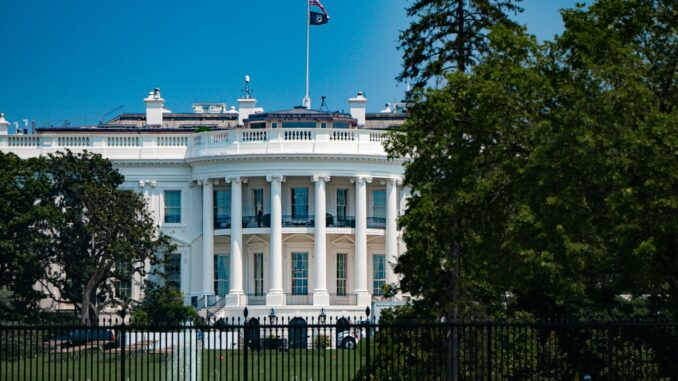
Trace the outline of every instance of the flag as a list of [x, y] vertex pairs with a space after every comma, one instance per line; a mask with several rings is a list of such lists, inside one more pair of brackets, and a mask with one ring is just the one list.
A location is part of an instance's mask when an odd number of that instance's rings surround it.
[[311, 11], [310, 14], [310, 25], [321, 25], [325, 24], [329, 22], [329, 17], [322, 13]]
[[309, 6], [317, 6], [323, 12], [321, 13], [310, 11], [310, 25], [322, 25], [328, 23], [330, 18], [327, 12], [324, 7], [319, 0], [309, 0]]

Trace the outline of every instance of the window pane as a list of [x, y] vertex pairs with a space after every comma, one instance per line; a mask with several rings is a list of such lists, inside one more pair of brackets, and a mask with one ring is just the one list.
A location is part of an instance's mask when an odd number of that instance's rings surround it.
[[165, 191], [164, 193], [165, 211], [164, 223], [181, 223], [181, 191]]
[[292, 295], [307, 295], [308, 291], [308, 269], [307, 264], [308, 253], [305, 252], [301, 253], [292, 253]]
[[229, 290], [229, 256], [219, 255], [214, 255], [214, 283], [215, 294], [219, 296], [224, 296], [228, 294]]
[[254, 208], [254, 212], [256, 216], [260, 210], [263, 214], [264, 204], [264, 194], [263, 189], [255, 189], [253, 190]]
[[231, 194], [230, 190], [221, 190], [214, 192], [214, 218], [215, 222], [230, 223], [230, 214]]
[[374, 190], [373, 193], [373, 217], [378, 218], [385, 218], [385, 209], [386, 195], [384, 190]]
[[337, 253], [337, 295], [342, 296], [346, 295], [346, 253]]
[[385, 283], [385, 255], [381, 254], [373, 255], [373, 295], [383, 295], [382, 287]]
[[337, 221], [343, 221], [346, 219], [348, 210], [348, 189], [337, 189]]
[[177, 289], [181, 289], [181, 254], [170, 254], [165, 264], [165, 270], [166, 280], [168, 284], [173, 286]]
[[130, 298], [132, 294], [132, 275], [133, 267], [131, 263], [119, 262], [116, 266], [119, 273], [120, 279], [117, 280], [116, 285], [116, 295], [119, 297]]
[[264, 295], [263, 274], [263, 253], [254, 253], [254, 277], [255, 295], [259, 296]]
[[292, 217], [295, 219], [304, 219], [308, 217], [308, 188], [292, 188]]

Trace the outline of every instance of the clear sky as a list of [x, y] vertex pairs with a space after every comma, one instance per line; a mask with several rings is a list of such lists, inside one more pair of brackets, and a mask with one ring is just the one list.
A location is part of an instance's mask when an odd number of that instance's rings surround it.
[[[0, 0], [0, 109], [10, 121], [29, 119], [37, 121], [38, 125], [51, 120], [56, 125], [70, 118], [72, 124], [95, 123], [105, 114], [121, 105], [125, 113], [144, 111], [143, 97], [155, 87], [160, 87], [168, 108], [176, 112], [189, 111], [192, 103], [198, 101], [226, 102], [230, 107], [242, 93], [244, 75], [249, 74], [258, 104], [268, 110], [281, 109], [300, 104], [304, 93], [306, 4], [304, 0], [192, 0]], [[311, 28], [311, 96], [314, 108], [319, 107], [320, 97], [325, 94], [330, 110], [347, 109], [347, 99], [361, 89], [369, 99], [368, 110], [379, 111], [386, 102], [400, 101], [405, 87], [394, 80], [400, 70], [401, 55], [397, 48], [398, 33], [409, 24], [404, 10], [410, 0], [322, 0], [331, 17], [330, 24]], [[563, 31], [558, 9], [574, 6], [576, 0], [525, 0], [522, 4], [526, 11], [517, 18], [542, 40]]]

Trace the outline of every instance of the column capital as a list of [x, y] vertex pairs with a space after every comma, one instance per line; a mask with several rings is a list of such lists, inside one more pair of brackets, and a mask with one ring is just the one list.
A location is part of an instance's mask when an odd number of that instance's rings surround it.
[[314, 182], [329, 182], [331, 178], [330, 176], [314, 175], [311, 177], [311, 181]]
[[281, 175], [269, 175], [271, 176], [266, 176], [266, 181], [269, 182], [279, 182], [281, 183], [286, 181], [286, 177]]
[[368, 184], [372, 182], [372, 177], [370, 176], [357, 176], [350, 179], [351, 183], [364, 184]]
[[248, 181], [248, 179], [244, 177], [238, 176], [229, 176], [231, 177], [226, 177], [225, 176], [224, 181], [229, 184], [232, 183], [247, 183]]
[[200, 179], [196, 180], [196, 184], [202, 186], [208, 185], [212, 185], [214, 182], [214, 180], [209, 178], [202, 178], [204, 179]]
[[380, 180], [380, 182], [382, 185], [389, 184], [393, 185], [400, 186], [403, 184], [403, 178], [401, 177], [390, 177], [388, 178], [384, 178]]

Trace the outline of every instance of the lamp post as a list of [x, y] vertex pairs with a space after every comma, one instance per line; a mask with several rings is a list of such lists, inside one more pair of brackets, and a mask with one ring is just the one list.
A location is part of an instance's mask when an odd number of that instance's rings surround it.
[[324, 308], [321, 308], [321, 310], [319, 316], [319, 322], [320, 324], [324, 324], [326, 320], [326, 314]]

